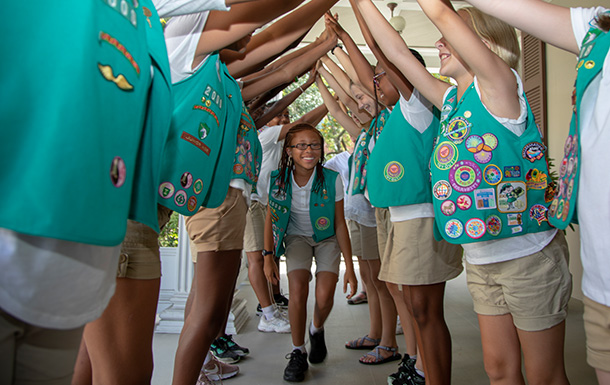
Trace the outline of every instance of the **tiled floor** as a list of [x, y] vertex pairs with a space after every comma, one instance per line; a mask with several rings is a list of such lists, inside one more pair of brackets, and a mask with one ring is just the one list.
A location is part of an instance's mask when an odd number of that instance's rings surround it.
[[[329, 356], [323, 364], [311, 365], [304, 383], [314, 385], [348, 384], [353, 385], [381, 385], [387, 383], [387, 375], [396, 370], [396, 363], [373, 366], [362, 365], [357, 361], [362, 352], [344, 349], [345, 341], [365, 334], [368, 329], [368, 314], [367, 305], [347, 305], [344, 296], [338, 288], [335, 297], [334, 308], [325, 326]], [[489, 384], [483, 368], [478, 326], [463, 274], [447, 284], [445, 304], [447, 321], [453, 338], [453, 360], [452, 377], [454, 385], [468, 385]], [[257, 331], [258, 318], [253, 314], [257, 301], [251, 288], [245, 285], [239, 294], [247, 299], [251, 317], [235, 339], [240, 344], [250, 348], [251, 355], [240, 362], [240, 375], [223, 383], [234, 385], [246, 385], [288, 384], [281, 377], [287, 361], [284, 356], [290, 351], [291, 344], [290, 335], [266, 334]], [[565, 354], [568, 377], [573, 385], [592, 385], [596, 383], [594, 371], [586, 364], [581, 302], [573, 299], [570, 303], [567, 325]], [[174, 355], [179, 335], [156, 334], [154, 341], [155, 367], [152, 385], [167, 385], [171, 383]], [[399, 335], [399, 345], [404, 351], [404, 339]], [[313, 303], [310, 297], [310, 312]]]

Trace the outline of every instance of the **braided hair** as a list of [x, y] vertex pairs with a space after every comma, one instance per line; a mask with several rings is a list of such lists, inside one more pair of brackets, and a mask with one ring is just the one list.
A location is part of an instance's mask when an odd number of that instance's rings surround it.
[[291, 156], [288, 155], [287, 148], [292, 145], [292, 141], [296, 133], [306, 131], [310, 131], [316, 133], [320, 139], [321, 147], [321, 155], [319, 160], [315, 167], [316, 181], [312, 187], [312, 191], [317, 192], [326, 185], [323, 172], [323, 164], [325, 159], [324, 152], [324, 139], [321, 133], [313, 126], [307, 123], [298, 123], [287, 132], [283, 147], [279, 167], [278, 187], [280, 192], [286, 193], [287, 185], [290, 181], [291, 176], [294, 168], [294, 162]]

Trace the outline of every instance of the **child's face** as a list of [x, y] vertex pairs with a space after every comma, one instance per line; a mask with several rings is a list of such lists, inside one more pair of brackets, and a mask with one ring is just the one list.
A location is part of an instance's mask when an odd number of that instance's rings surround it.
[[390, 82], [387, 75], [385, 71], [382, 67], [378, 65], [375, 70], [374, 83], [377, 90], [380, 101], [386, 105], [391, 106], [397, 103], [399, 96], [398, 91], [394, 85]]
[[[322, 151], [321, 147], [323, 145], [317, 133], [309, 130], [298, 132], [293, 136], [289, 146], [286, 150], [288, 155], [292, 156], [295, 166], [304, 170], [313, 170], [320, 159]], [[300, 149], [297, 147], [302, 147], [306, 145], [305, 149]], [[311, 148], [316, 147], [317, 149]]]
[[351, 87], [352, 94], [358, 105], [358, 108], [367, 112], [370, 116], [374, 117], [376, 113], [376, 104], [373, 98], [372, 98], [367, 94], [357, 85], [353, 84]]

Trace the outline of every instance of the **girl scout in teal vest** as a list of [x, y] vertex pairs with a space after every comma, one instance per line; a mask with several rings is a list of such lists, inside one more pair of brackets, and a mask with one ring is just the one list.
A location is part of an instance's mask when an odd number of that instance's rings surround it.
[[[522, 349], [528, 378], [559, 378], [566, 382], [563, 358], [563, 329], [571, 284], [567, 263], [567, 248], [562, 237], [547, 227], [547, 203], [543, 196], [549, 180], [544, 159], [545, 149], [540, 142], [524, 97], [517, 92], [520, 82], [510, 68], [518, 63], [518, 42], [511, 28], [472, 9], [456, 12], [440, 0], [419, 0], [419, 5], [444, 36], [436, 43], [441, 61], [440, 75], [452, 77], [457, 82], [457, 89], [448, 91], [449, 85], [436, 79], [419, 66], [404, 46], [390, 40], [376, 39], [388, 57], [419, 91], [441, 111], [441, 121], [445, 122], [439, 131], [435, 151], [432, 156], [432, 191], [437, 223], [451, 223], [439, 229], [445, 239], [461, 236], [459, 243], [469, 242], [465, 248], [469, 286], [481, 328], [485, 364], [491, 378], [503, 377], [512, 383], [523, 383], [520, 358]], [[552, 364], [542, 363], [537, 359], [547, 348], [547, 343], [558, 353], [551, 358]], [[521, 340], [523, 332], [535, 332], [536, 340], [543, 339], [545, 343], [532, 343], [533, 339]], [[539, 258], [551, 260], [554, 268], [546, 270]], [[505, 127], [518, 122], [523, 132], [509, 130]], [[528, 271], [517, 280], [515, 271]], [[489, 241], [474, 243], [488, 235]], [[493, 239], [505, 235], [511, 238], [505, 240]], [[505, 336], [501, 341], [494, 337], [499, 334]], [[355, 0], [363, 4], [369, 0]]]
[[342, 185], [337, 173], [322, 167], [324, 141], [319, 131], [309, 124], [301, 123], [290, 129], [286, 136], [279, 169], [272, 174], [270, 182], [269, 203], [265, 227], [264, 271], [267, 278], [271, 283], [278, 283], [279, 272], [273, 258], [285, 252], [287, 263], [290, 296], [289, 311], [293, 348], [288, 365], [284, 373], [284, 379], [290, 381], [302, 381], [308, 366], [305, 345], [308, 287], [311, 276], [310, 270], [312, 258], [316, 256], [316, 305], [309, 331], [311, 346], [309, 362], [320, 363], [325, 359], [327, 351], [324, 340], [324, 323], [330, 312], [339, 271], [340, 254], [345, 255], [346, 271], [344, 278], [344, 293], [349, 282], [351, 292], [348, 298], [357, 292], [357, 283], [351, 259], [351, 247], [343, 213], [343, 200], [336, 201], [336, 195], [342, 191]]

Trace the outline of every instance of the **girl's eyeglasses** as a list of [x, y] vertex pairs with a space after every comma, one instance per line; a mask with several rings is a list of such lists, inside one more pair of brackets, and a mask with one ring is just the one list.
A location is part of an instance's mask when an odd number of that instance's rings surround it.
[[379, 79], [382, 76], [386, 74], [386, 71], [383, 71], [379, 73], [374, 75], [373, 78], [373, 82], [377, 85], [378, 85]]
[[313, 150], [320, 150], [322, 146], [320, 143], [296, 143], [298, 144], [288, 146], [288, 147], [295, 148], [302, 151], [306, 150], [309, 146]]

